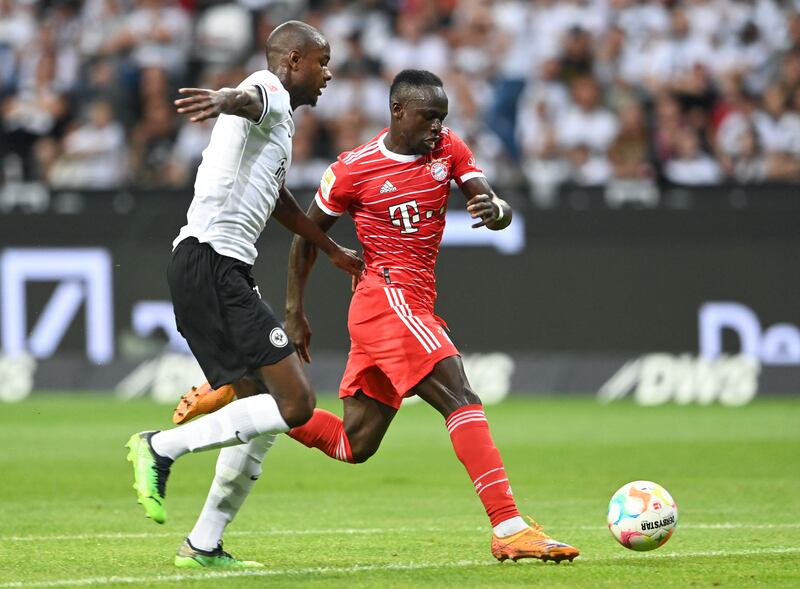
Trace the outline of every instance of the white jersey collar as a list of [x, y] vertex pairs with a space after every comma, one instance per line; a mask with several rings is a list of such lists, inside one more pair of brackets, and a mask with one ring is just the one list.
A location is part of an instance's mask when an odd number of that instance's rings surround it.
[[398, 162], [413, 162], [422, 157], [422, 155], [414, 154], [409, 155], [399, 154], [389, 150], [385, 145], [385, 138], [388, 133], [388, 130], [378, 138], [378, 146], [381, 153], [388, 158]]

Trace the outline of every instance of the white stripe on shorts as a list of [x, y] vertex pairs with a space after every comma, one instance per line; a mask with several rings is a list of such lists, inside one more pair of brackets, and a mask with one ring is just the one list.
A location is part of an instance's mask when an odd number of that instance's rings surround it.
[[390, 305], [400, 319], [419, 342], [428, 354], [442, 346], [435, 339], [431, 340], [426, 333], [422, 332], [413, 318], [419, 320], [413, 316], [410, 309], [405, 305], [401, 304], [394, 288], [383, 287]]
[[406, 302], [404, 298], [403, 291], [398, 288], [396, 292], [402, 305], [404, 305], [409, 317], [418, 324], [425, 334], [427, 334], [429, 338], [433, 343], [436, 349], [441, 348], [441, 344], [430, 330], [419, 317], [413, 316], [410, 306]]

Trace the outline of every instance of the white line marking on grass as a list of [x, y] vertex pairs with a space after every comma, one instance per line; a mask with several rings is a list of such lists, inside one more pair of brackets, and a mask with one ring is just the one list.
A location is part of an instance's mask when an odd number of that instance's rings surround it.
[[424, 563], [357, 565], [342, 567], [309, 567], [289, 569], [276, 569], [204, 572], [199, 571], [195, 574], [183, 574], [131, 577], [100, 577], [77, 579], [66, 579], [46, 581], [15, 582], [0, 584], [0, 589], [24, 589], [38, 587], [52, 587], [121, 584], [150, 584], [155, 583], [205, 580], [241, 577], [264, 577], [333, 574], [352, 574], [377, 571], [410, 571], [432, 569], [459, 568], [469, 566], [487, 566], [495, 563], [484, 561], [459, 561], [452, 563]]
[[644, 553], [629, 553], [603, 558], [595, 560], [628, 560], [637, 558], [658, 559], [681, 558], [719, 557], [742, 556], [748, 556], [774, 554], [791, 554], [800, 553], [800, 547], [781, 547], [777, 548], [752, 549], [734, 550], [723, 550], [680, 552], [664, 552], [654, 553], [650, 552]]
[[[342, 528], [291, 530], [277, 529], [233, 531], [227, 532], [227, 537], [249, 537], [325, 535], [369, 535], [401, 533], [486, 532], [484, 527], [478, 527], [446, 528], [430, 527], [408, 528]], [[122, 532], [97, 533], [66, 535], [46, 535], [0, 536], [0, 542], [78, 541], [89, 540], [120, 540], [162, 538], [180, 538], [183, 534], [162, 532], [148, 533]], [[679, 529], [719, 530], [734, 529], [777, 529], [800, 528], [800, 523], [763, 524], [723, 522], [719, 523], [688, 523], [678, 525]], [[584, 531], [595, 531], [606, 530], [607, 526], [598, 525], [594, 526], [556, 526], [561, 531], [579, 530]]]
[[[682, 530], [684, 529], [713, 530], [740, 529], [777, 529], [800, 528], [800, 523], [762, 524], [740, 523], [722, 522], [724, 523], [694, 523], [690, 522], [681, 524], [679, 520], [677, 527]], [[560, 527], [558, 528], [566, 530], [575, 529], [585, 531], [608, 530], [607, 526], [580, 526], [576, 528], [571, 528], [568, 526]]]
[[800, 528], [800, 523], [763, 524], [728, 523], [688, 523], [681, 527], [692, 529], [770, 529], [793, 528]]
[[[0, 583], [0, 589], [23, 589], [121, 584], [133, 584], [145, 586], [156, 583], [190, 581], [199, 581], [240, 577], [269, 577], [338, 574], [353, 574], [378, 571], [413, 571], [431, 569], [446, 569], [472, 567], [503, 566], [495, 561], [483, 560], [463, 560], [450, 563], [429, 563], [387, 564], [318, 567], [210, 572], [197, 572], [197, 574], [184, 574], [145, 576], [136, 577], [126, 576], [97, 577], [35, 581], [19, 581]], [[658, 559], [743, 556], [774, 554], [787, 554], [800, 553], [800, 547], [785, 547], [731, 551], [718, 550], [714, 551], [675, 552], [639, 554], [626, 554], [595, 558], [584, 558], [584, 562], [595, 562], [619, 560], [629, 560], [639, 558]], [[509, 566], [526, 566], [524, 565], [505, 565]]]
[[[226, 537], [238, 537], [253, 536], [257, 537], [278, 535], [283, 536], [330, 535], [368, 535], [394, 533], [443, 532], [443, 528], [331, 528], [327, 529], [309, 529], [297, 530], [271, 529], [247, 531], [230, 531], [226, 533]], [[118, 533], [98, 533], [67, 535], [37, 535], [0, 537], [0, 542], [59, 541], [100, 540], [120, 540], [158, 538], [180, 538], [183, 534], [162, 532], [150, 533], [138, 533], [120, 532]], [[461, 531], [470, 531], [480, 530], [484, 528], [469, 528]]]

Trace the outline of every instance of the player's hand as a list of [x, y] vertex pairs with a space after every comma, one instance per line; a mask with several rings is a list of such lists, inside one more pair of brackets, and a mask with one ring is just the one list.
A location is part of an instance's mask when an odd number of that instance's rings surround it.
[[185, 114], [191, 114], [190, 122], [199, 122], [216, 117], [225, 112], [226, 102], [226, 95], [224, 90], [218, 91], [209, 89], [193, 88], [179, 88], [178, 93], [189, 96], [174, 101], [178, 113]]
[[285, 330], [290, 340], [293, 344], [302, 361], [311, 364], [311, 356], [309, 351], [312, 332], [308, 320], [304, 313], [300, 312], [286, 312]]
[[359, 277], [363, 271], [364, 267], [364, 262], [356, 251], [340, 246], [338, 246], [330, 255], [331, 262], [337, 267], [354, 277]]
[[484, 194], [479, 194], [471, 198], [467, 203], [467, 210], [473, 219], [481, 219], [478, 223], [473, 224], [471, 228], [477, 228], [482, 227], [498, 219], [499, 211], [499, 206], [495, 203], [490, 195]]

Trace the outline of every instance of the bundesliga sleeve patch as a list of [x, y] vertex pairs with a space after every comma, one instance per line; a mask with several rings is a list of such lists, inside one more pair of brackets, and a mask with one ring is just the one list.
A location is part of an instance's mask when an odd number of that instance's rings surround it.
[[320, 192], [323, 198], [327, 201], [329, 198], [330, 192], [336, 180], [336, 177], [332, 169], [332, 166], [329, 166], [324, 173], [321, 180], [320, 185]]

